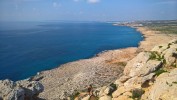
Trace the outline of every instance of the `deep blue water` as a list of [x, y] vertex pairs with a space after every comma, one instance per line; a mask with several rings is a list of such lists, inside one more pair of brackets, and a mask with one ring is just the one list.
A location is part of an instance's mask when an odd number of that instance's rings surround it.
[[37, 72], [54, 68], [62, 64], [80, 59], [88, 58], [93, 56], [98, 53], [104, 50], [109, 50], [128, 47], [137, 47], [139, 42], [143, 39], [142, 35], [133, 28], [128, 27], [124, 26], [113, 26], [112, 24], [91, 22], [89, 23], [79, 23], [50, 22], [1, 22], [0, 25], [0, 79], [4, 79], [8, 78], [14, 80], [24, 79], [36, 74]]

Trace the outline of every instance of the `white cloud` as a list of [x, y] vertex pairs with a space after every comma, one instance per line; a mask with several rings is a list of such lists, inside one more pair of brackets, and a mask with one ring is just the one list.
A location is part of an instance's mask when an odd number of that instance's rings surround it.
[[101, 1], [99, 0], [73, 0], [74, 2], [85, 1], [89, 3], [97, 3]]
[[73, 0], [76, 2], [81, 1], [79, 0]]
[[86, 0], [90, 3], [96, 3], [100, 2], [100, 0]]

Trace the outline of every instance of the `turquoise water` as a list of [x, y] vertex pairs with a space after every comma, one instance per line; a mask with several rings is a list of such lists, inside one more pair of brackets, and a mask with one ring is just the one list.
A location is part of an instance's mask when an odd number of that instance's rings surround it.
[[8, 78], [12, 80], [18, 80], [26, 78], [36, 74], [37, 72], [54, 68], [62, 64], [80, 59], [83, 59], [91, 57], [100, 52], [105, 50], [109, 50], [122, 48], [129, 47], [137, 47], [139, 42], [143, 40], [142, 35], [133, 28], [128, 27], [124, 26], [114, 26], [108, 23], [101, 23], [91, 22], [83, 23], [75, 22], [71, 23], [65, 22], [4, 22], [0, 24], [0, 79], [4, 79]]

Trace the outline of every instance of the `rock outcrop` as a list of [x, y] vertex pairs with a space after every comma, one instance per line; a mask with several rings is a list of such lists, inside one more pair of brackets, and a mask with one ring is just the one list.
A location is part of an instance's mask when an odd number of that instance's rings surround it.
[[95, 90], [96, 91], [98, 92], [98, 96], [99, 100], [151, 100], [177, 100], [177, 94], [176, 96], [177, 90], [177, 40], [173, 40], [169, 42], [169, 43], [156, 46], [150, 51], [147, 51], [139, 53], [138, 55], [128, 62], [124, 69], [124, 72], [122, 76], [113, 83], [111, 84]]
[[177, 74], [176, 61], [177, 57], [175, 56], [177, 53], [177, 40], [174, 40], [166, 44], [159, 45], [153, 48], [151, 51], [147, 52], [142, 52], [140, 53], [134, 58], [130, 61], [128, 63], [124, 70], [124, 75], [115, 82], [116, 85], [117, 83], [117, 87], [118, 89], [111, 95], [113, 96], [113, 100], [121, 100], [134, 99], [136, 98], [144, 100], [175, 100], [177, 97], [177, 95], [175, 95], [177, 88]]
[[[120, 79], [116, 80], [115, 84], [117, 84], [117, 88], [119, 88], [112, 94], [113, 96], [113, 100], [121, 100], [134, 99], [136, 98], [144, 100], [175, 100], [177, 97], [177, 95], [175, 95], [177, 88], [177, 74], [176, 61], [177, 57], [175, 56], [177, 53], [177, 40], [174, 40], [166, 44], [159, 45], [153, 48], [151, 51], [147, 52], [142, 52], [140, 53], [134, 58], [130, 61], [128, 63], [124, 70], [124, 74]], [[172, 70], [167, 70], [170, 68]]]
[[177, 90], [177, 68], [173, 69], [171, 72], [167, 73], [163, 73], [157, 77], [155, 83], [154, 81], [154, 85], [152, 85], [152, 88], [151, 86], [148, 92], [147, 90], [143, 96], [142, 95], [142, 100], [177, 100], [177, 94], [176, 96]]
[[44, 88], [42, 84], [36, 81], [31, 81], [25, 80], [14, 82], [10, 80], [6, 79], [7, 80], [0, 80], [0, 100], [36, 100], [38, 95], [44, 90]]

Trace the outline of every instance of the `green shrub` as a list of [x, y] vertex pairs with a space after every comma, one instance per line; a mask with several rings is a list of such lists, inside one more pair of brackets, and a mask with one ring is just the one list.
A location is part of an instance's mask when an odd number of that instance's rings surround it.
[[159, 46], [159, 48], [162, 48], [164, 46]]
[[112, 83], [109, 85], [116, 90], [117, 88], [116, 84]]
[[165, 72], [168, 72], [162, 69], [160, 69], [155, 71], [155, 75], [159, 76], [161, 74]]
[[177, 84], [177, 82], [172, 82], [173, 84]]
[[110, 86], [112, 88], [109, 94], [108, 95], [112, 96], [112, 94], [116, 89], [117, 91], [117, 87], [116, 84], [112, 83], [108, 86]]
[[117, 65], [124, 66], [126, 66], [127, 63], [125, 62], [118, 62]]
[[132, 95], [131, 98], [135, 100], [140, 100], [142, 95], [143, 95], [145, 91], [141, 89], [136, 89], [132, 91]]
[[155, 52], [149, 52], [151, 53], [149, 57], [149, 60], [155, 60], [157, 55], [157, 53]]
[[149, 52], [151, 53], [149, 59], [150, 60], [155, 60], [162, 61], [163, 64], [167, 63], [166, 62], [165, 58], [164, 60], [164, 55], [160, 56], [162, 55], [158, 54], [158, 52], [152, 51], [153, 52]]
[[167, 49], [168, 49], [171, 47], [169, 46], [173, 44], [169, 43]]

